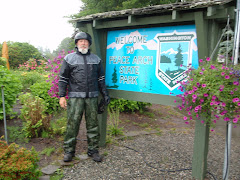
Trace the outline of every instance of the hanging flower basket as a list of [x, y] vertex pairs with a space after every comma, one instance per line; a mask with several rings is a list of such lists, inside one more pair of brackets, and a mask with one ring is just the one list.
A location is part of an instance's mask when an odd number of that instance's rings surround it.
[[176, 96], [181, 98], [180, 106], [179, 104], [178, 107], [179, 109], [188, 113], [183, 118], [186, 124], [187, 124], [194, 119], [199, 120], [201, 115], [207, 118], [201, 121], [202, 123], [207, 124], [211, 127], [211, 131], [214, 131], [217, 121], [222, 120], [227, 122], [231, 120], [236, 128], [240, 118], [240, 87], [239, 85], [240, 67], [236, 66], [226, 65], [211, 61], [210, 58], [206, 58], [206, 60], [199, 59], [200, 65], [197, 69], [193, 69], [189, 67], [187, 72], [188, 76], [185, 82], [181, 82], [179, 89], [184, 93]]

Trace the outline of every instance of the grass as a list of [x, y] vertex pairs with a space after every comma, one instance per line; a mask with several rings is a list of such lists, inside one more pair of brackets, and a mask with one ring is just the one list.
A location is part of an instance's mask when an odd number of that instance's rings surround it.
[[59, 169], [57, 169], [57, 170], [52, 176], [51, 174], [50, 180], [60, 180], [64, 177], [63, 170]]
[[40, 154], [44, 155], [44, 154], [48, 156], [48, 157], [55, 151], [55, 147], [48, 147], [50, 148], [45, 148]]
[[149, 124], [147, 123], [142, 123], [144, 124], [139, 124], [140, 127], [145, 128], [149, 127]]
[[116, 109], [114, 112], [114, 110], [110, 108], [108, 109], [109, 115], [109, 125], [107, 127], [107, 131], [108, 135], [113, 136], [117, 136], [125, 134], [123, 132], [123, 127], [119, 127], [120, 119], [119, 117], [120, 113], [119, 109]]

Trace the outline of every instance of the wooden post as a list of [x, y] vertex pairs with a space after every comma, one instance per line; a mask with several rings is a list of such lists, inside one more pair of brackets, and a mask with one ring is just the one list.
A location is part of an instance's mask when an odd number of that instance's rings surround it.
[[[192, 172], [192, 176], [197, 179], [202, 180], [203, 180], [206, 174], [207, 166], [208, 142], [209, 144], [209, 126], [205, 126], [207, 125], [201, 123], [201, 120], [196, 120], [195, 128], [194, 149], [193, 155]], [[207, 22], [204, 18], [203, 12], [200, 11], [195, 13], [195, 22], [197, 34], [198, 48], [198, 55], [199, 59], [203, 59], [209, 56], [208, 50], [209, 46], [207, 40], [208, 39], [207, 28], [208, 23]], [[202, 120], [204, 120], [204, 116], [200, 118], [202, 118]]]
[[[108, 115], [107, 109], [106, 109], [103, 114], [99, 115], [99, 119], [98, 117], [99, 122], [100, 136], [100, 140], [99, 145], [100, 147], [104, 147], [106, 143], [107, 127], [107, 113]], [[105, 108], [107, 108], [106, 106]]]
[[[103, 61], [102, 63], [104, 68], [105, 68], [106, 63], [103, 59], [102, 50], [101, 52], [102, 48], [103, 42], [101, 42], [101, 38], [100, 38], [102, 34], [100, 30], [98, 30], [94, 29], [93, 24], [87, 24], [87, 29], [88, 33], [92, 36], [92, 44], [91, 48], [93, 52], [94, 53], [100, 57]], [[98, 115], [99, 127], [100, 139], [99, 146], [101, 147], [105, 146], [106, 142], [107, 123], [107, 108], [105, 105], [105, 110], [103, 114]], [[100, 101], [100, 98], [99, 99]]]
[[196, 120], [195, 129], [194, 148], [193, 156], [192, 171], [192, 176], [197, 179], [202, 180], [203, 180], [206, 174], [207, 168], [207, 156], [208, 152], [209, 134], [209, 126], [201, 123], [201, 120]]

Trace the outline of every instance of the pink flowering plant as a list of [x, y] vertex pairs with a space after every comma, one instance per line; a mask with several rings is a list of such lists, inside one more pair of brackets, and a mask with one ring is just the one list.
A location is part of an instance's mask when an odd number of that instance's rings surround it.
[[46, 72], [48, 67], [46, 66], [47, 62], [43, 60], [37, 60], [32, 58], [32, 59], [27, 60], [29, 61], [24, 62], [24, 64], [19, 64], [18, 70], [21, 71], [36, 71], [40, 73]]
[[[52, 60], [49, 59], [48, 62], [47, 67], [50, 68], [50, 75], [48, 77], [48, 83], [50, 80], [51, 84], [51, 87], [48, 93], [51, 97], [55, 97], [59, 98], [59, 90], [58, 88], [59, 74], [61, 67], [61, 65], [63, 61], [66, 54], [64, 50], [63, 50], [61, 51], [60, 51], [57, 57], [56, 57]], [[65, 97], [68, 99], [68, 96]], [[72, 52], [67, 52], [70, 53]]]
[[226, 121], [226, 122], [231, 121], [234, 125], [236, 127], [240, 119], [240, 97], [239, 74], [239, 67], [237, 66], [226, 65], [211, 61], [210, 58], [206, 58], [206, 60], [199, 59], [199, 65], [198, 69], [193, 69], [189, 67], [187, 72], [188, 76], [186, 81], [181, 82], [181, 86], [178, 88], [184, 93], [176, 96], [180, 98], [181, 102], [178, 108], [187, 112], [183, 118], [186, 124], [189, 124], [190, 121], [194, 119], [200, 119], [200, 115], [205, 118], [200, 122], [207, 124], [211, 127], [211, 131], [213, 131], [216, 124], [220, 119]]

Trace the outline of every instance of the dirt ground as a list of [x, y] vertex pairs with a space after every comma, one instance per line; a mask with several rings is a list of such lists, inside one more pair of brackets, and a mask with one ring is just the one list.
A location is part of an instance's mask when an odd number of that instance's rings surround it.
[[[119, 118], [120, 122], [119, 127], [123, 127], [124, 132], [147, 130], [145, 131], [154, 130], [160, 131], [166, 129], [173, 129], [171, 130], [180, 129], [184, 129], [193, 128], [195, 124], [186, 125], [183, 120], [183, 116], [176, 107], [167, 106], [152, 104], [152, 106], [148, 107], [144, 113], [138, 113], [140, 112], [132, 113], [121, 113]], [[57, 160], [61, 160], [63, 157], [63, 151], [62, 147], [63, 141], [63, 137], [56, 137], [52, 138], [36, 138], [32, 139], [27, 143], [21, 143], [20, 145], [29, 149], [33, 146], [38, 152], [42, 152], [44, 149], [48, 148], [55, 147], [55, 150], [51, 156], [43, 155], [40, 154], [40, 158], [39, 165], [41, 167], [48, 165]], [[85, 123], [84, 118], [81, 124], [80, 128], [76, 150], [76, 154], [86, 153], [87, 147]], [[22, 123], [20, 118], [11, 119], [11, 120], [7, 119], [7, 126], [21, 126]], [[4, 133], [4, 126], [3, 121], [0, 121], [0, 138]]]

